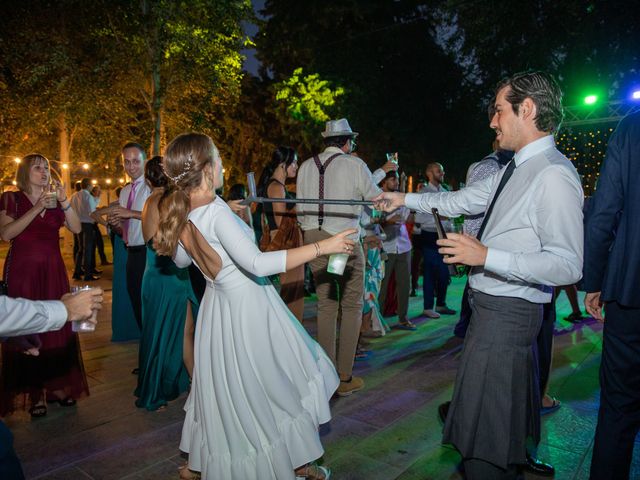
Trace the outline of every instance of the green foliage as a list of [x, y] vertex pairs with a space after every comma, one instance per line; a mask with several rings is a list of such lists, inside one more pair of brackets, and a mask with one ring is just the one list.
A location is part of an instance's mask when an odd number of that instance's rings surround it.
[[[268, 0], [265, 4], [265, 23], [256, 41], [265, 73], [270, 72], [278, 83], [290, 78], [292, 66], [304, 66], [305, 71], [317, 73], [321, 78], [345, 89], [333, 116], [347, 117], [353, 129], [360, 132], [358, 148], [361, 155], [371, 168], [378, 168], [385, 160], [385, 152], [399, 151], [401, 165], [410, 173], [417, 173], [430, 161], [443, 161], [450, 172], [457, 170], [452, 166], [451, 145], [462, 148], [467, 144], [456, 137], [465, 123], [464, 115], [475, 107], [459, 86], [462, 82], [462, 70], [437, 45], [432, 34], [434, 18], [426, 2], [385, 0], [378, 1], [354, 0], [343, 2]], [[316, 146], [320, 140], [320, 128], [315, 127], [313, 136]], [[463, 151], [457, 151], [466, 167], [469, 156]]]
[[271, 89], [273, 96], [275, 116], [282, 131], [282, 135], [296, 140], [303, 148], [310, 149], [317, 143], [319, 133], [323, 123], [335, 116], [339, 111], [337, 103], [339, 98], [344, 95], [345, 91], [341, 86], [332, 87], [332, 83], [324, 79], [317, 73], [304, 75], [302, 68], [296, 68], [290, 76], [272, 85]]
[[344, 94], [344, 90], [341, 86], [331, 90], [330, 83], [326, 80], [322, 80], [318, 74], [303, 75], [303, 68], [296, 68], [290, 78], [274, 85], [276, 101], [282, 102], [287, 113], [296, 121], [308, 121], [318, 124], [328, 121], [331, 117], [326, 112], [327, 108], [336, 105], [336, 98]]
[[59, 149], [62, 127], [67, 132], [72, 155], [72, 169], [87, 161], [92, 165], [91, 173], [115, 177], [123, 175], [118, 156], [122, 143], [133, 140], [153, 145], [158, 152], [166, 139], [189, 129], [211, 131], [225, 108], [230, 108], [237, 102], [242, 78], [240, 49], [247, 44], [239, 22], [252, 17], [250, 0], [193, 0], [189, 1], [153, 0], [99, 0], [88, 2], [77, 0], [27, 0], [23, 2], [4, 2], [0, 8], [0, 88], [0, 155], [23, 155], [37, 149], [55, 161]]

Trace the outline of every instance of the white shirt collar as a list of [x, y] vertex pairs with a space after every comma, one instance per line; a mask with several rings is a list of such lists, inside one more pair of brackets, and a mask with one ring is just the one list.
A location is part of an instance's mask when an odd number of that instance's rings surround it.
[[555, 141], [553, 135], [547, 135], [532, 142], [526, 145], [518, 152], [514, 156], [514, 160], [516, 167], [520, 166], [522, 163], [543, 151], [555, 146]]
[[330, 146], [325, 148], [324, 152], [333, 153], [338, 153], [345, 154], [343, 150], [341, 148], [333, 146]]
[[145, 181], [145, 177], [146, 176], [142, 175], [132, 182], [132, 186], [134, 184], [138, 184], [138, 187], [140, 183]]

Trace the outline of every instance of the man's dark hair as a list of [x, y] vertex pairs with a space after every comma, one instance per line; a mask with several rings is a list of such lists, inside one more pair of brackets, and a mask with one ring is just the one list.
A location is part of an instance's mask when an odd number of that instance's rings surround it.
[[233, 185], [229, 190], [226, 200], [230, 201], [235, 200], [244, 200], [246, 197], [246, 188], [244, 184], [239, 183]]
[[75, 191], [78, 192], [82, 190], [82, 185], [80, 181], [76, 181], [74, 185]]
[[325, 146], [329, 147], [331, 146], [335, 147], [342, 148], [348, 140], [349, 140], [355, 137], [350, 135], [348, 136], [336, 136], [328, 137], [324, 138], [324, 142]]
[[145, 163], [145, 173], [144, 171], [145, 178], [152, 188], [166, 187], [168, 183], [168, 179], [164, 173], [162, 166], [162, 156], [155, 156], [151, 159]]
[[127, 142], [122, 148], [122, 152], [124, 149], [131, 148], [135, 148], [139, 150], [142, 154], [143, 155], [143, 159], [146, 159], [146, 152], [143, 146], [140, 144], [136, 142]]
[[506, 87], [510, 89], [505, 98], [512, 106], [513, 111], [517, 116], [521, 103], [527, 98], [531, 98], [536, 106], [537, 113], [535, 119], [535, 124], [538, 130], [543, 132], [554, 133], [558, 130], [563, 119], [562, 98], [562, 92], [556, 81], [550, 74], [540, 71], [531, 71], [518, 73], [501, 81], [495, 89], [496, 98], [500, 90]]
[[91, 181], [90, 178], [86, 178], [86, 177], [81, 179], [81, 187], [82, 189], [86, 189], [91, 185]]
[[378, 186], [381, 187], [388, 179], [393, 178], [399, 178], [399, 174], [394, 170], [390, 170], [390, 171], [386, 173], [385, 177], [378, 183]]

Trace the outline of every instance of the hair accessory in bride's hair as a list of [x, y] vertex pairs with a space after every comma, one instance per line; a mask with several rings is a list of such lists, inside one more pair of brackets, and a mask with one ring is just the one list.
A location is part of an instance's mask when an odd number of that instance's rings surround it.
[[164, 173], [172, 182], [176, 183], [186, 176], [189, 172], [191, 168], [193, 163], [192, 158], [192, 154], [189, 154], [187, 159], [184, 164], [184, 168], [182, 172], [176, 176], [172, 176], [167, 173], [163, 164], [162, 168]]

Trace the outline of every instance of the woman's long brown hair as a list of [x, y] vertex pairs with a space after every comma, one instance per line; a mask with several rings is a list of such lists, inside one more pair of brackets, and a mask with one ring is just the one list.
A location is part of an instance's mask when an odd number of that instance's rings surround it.
[[187, 223], [190, 209], [190, 192], [201, 185], [204, 167], [208, 164], [213, 166], [215, 146], [211, 138], [206, 135], [197, 133], [186, 133], [174, 138], [167, 147], [163, 160], [164, 173], [170, 178], [169, 185], [159, 203], [159, 226], [153, 240], [155, 249], [159, 255], [173, 256], [176, 250], [179, 239]]

